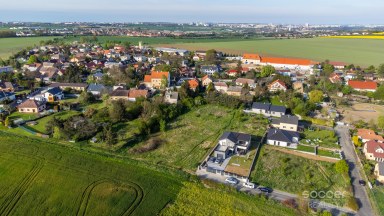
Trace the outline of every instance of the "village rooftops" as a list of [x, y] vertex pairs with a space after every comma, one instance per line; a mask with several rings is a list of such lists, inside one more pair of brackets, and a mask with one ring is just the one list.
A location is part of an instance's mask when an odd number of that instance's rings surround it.
[[274, 119], [272, 120], [272, 124], [278, 124], [282, 123], [298, 125], [299, 121], [298, 117], [290, 115], [284, 115], [282, 116], [278, 119]]
[[271, 128], [268, 131], [267, 139], [270, 140], [275, 140], [290, 143], [295, 142], [294, 138], [296, 137], [297, 138], [299, 137], [299, 133], [298, 132], [283, 130]]
[[81, 87], [85, 88], [89, 85], [86, 83], [53, 83], [48, 87]]

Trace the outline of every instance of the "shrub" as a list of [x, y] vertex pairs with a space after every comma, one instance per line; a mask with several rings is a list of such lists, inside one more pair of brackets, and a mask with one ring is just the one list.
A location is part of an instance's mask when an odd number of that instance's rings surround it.
[[151, 139], [144, 145], [140, 147], [136, 148], [132, 150], [133, 153], [137, 153], [139, 154], [147, 152], [152, 151], [160, 147], [163, 142], [164, 141], [158, 138], [154, 138], [152, 139]]
[[349, 197], [348, 197], [346, 206], [355, 211], [357, 211], [359, 208], [358, 204], [355, 198], [351, 196]]

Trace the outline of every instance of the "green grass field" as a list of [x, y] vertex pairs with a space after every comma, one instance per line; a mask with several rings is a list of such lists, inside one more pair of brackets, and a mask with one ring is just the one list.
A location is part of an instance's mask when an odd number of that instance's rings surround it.
[[11, 55], [29, 46], [39, 45], [40, 41], [52, 39], [56, 37], [30, 37], [26, 38], [0, 38], [0, 58], [6, 59]]
[[0, 214], [5, 215], [142, 215], [208, 215], [224, 215], [221, 213], [230, 213], [228, 215], [300, 215], [296, 211], [289, 209], [278, 203], [261, 198], [240, 193], [228, 188], [224, 191], [220, 189], [227, 186], [221, 185], [216, 188], [206, 188], [199, 183], [188, 182], [185, 174], [181, 175], [165, 168], [156, 168], [125, 158], [118, 158], [104, 152], [87, 150], [81, 151], [77, 148], [72, 148], [58, 145], [36, 138], [26, 138], [5, 133], [0, 131]]
[[[254, 170], [251, 175], [253, 181], [259, 184], [296, 194], [302, 195], [304, 191], [340, 191], [344, 193], [344, 198], [351, 194], [349, 180], [342, 175], [335, 172], [333, 163], [324, 162], [312, 160], [284, 153], [270, 149], [269, 146], [263, 146]], [[347, 199], [330, 199], [325, 201], [335, 204], [344, 205], [346, 200]]]
[[380, 215], [384, 215], [384, 189], [381, 185], [381, 187], [375, 187], [372, 191], [372, 193], [374, 197], [374, 201], [375, 201], [378, 208], [379, 213]]
[[143, 215], [156, 215], [168, 202], [173, 201], [182, 185], [183, 178], [167, 173], [163, 173], [128, 162], [91, 154], [68, 148], [49, 144], [33, 139], [26, 139], [1, 133], [0, 140], [1, 149], [0, 156], [0, 212], [4, 214], [23, 215], [27, 214], [32, 215], [118, 215], [124, 214]]
[[346, 63], [352, 63], [356, 65], [365, 66], [373, 65], [377, 66], [382, 63], [384, 63], [384, 40], [347, 39], [315, 38], [309, 39], [289, 39], [267, 40], [242, 41], [202, 43], [189, 43], [166, 45], [167, 46], [192, 50], [202, 50], [215, 49], [223, 52], [232, 54], [255, 53], [270, 56], [287, 57], [306, 58], [318, 61], [323, 61], [326, 59], [333, 61], [342, 61]]

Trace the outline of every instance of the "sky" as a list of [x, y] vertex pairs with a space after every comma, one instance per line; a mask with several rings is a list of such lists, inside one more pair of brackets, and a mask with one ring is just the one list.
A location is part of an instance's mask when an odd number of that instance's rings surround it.
[[176, 22], [180, 23], [197, 22], [249, 23], [302, 24], [306, 23], [313, 24], [384, 24], [384, 16], [380, 15], [384, 7], [384, 0], [158, 0], [103, 0], [66, 0], [62, 1], [46, 0], [5, 0], [1, 3], [0, 12], [0, 21], [4, 22], [11, 21], [64, 22]]

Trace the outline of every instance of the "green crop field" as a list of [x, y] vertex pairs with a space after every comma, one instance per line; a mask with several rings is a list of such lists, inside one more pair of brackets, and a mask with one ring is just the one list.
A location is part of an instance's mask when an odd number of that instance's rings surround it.
[[0, 58], [6, 59], [13, 54], [29, 46], [39, 45], [40, 41], [46, 40], [50, 40], [56, 37], [30, 37], [24, 38], [26, 37], [22, 38], [0, 38]]
[[289, 39], [267, 40], [239, 41], [223, 42], [201, 43], [187, 43], [167, 45], [168, 44], [163, 44], [164, 46], [194, 50], [202, 50], [215, 49], [223, 52], [232, 54], [257, 53], [264, 55], [282, 57], [289, 57], [306, 58], [318, 61], [323, 61], [326, 59], [333, 61], [342, 61], [346, 63], [352, 63], [356, 65], [367, 66], [372, 65], [376, 66], [384, 62], [384, 40], [349, 39], [317, 38], [313, 38], [309, 39]]
[[155, 215], [161, 211], [167, 203], [175, 199], [182, 185], [183, 178], [166, 173], [162, 173], [128, 162], [97, 155], [88, 154], [77, 150], [45, 143], [36, 139], [27, 139], [0, 132], [0, 211], [2, 215], [85, 215]]

